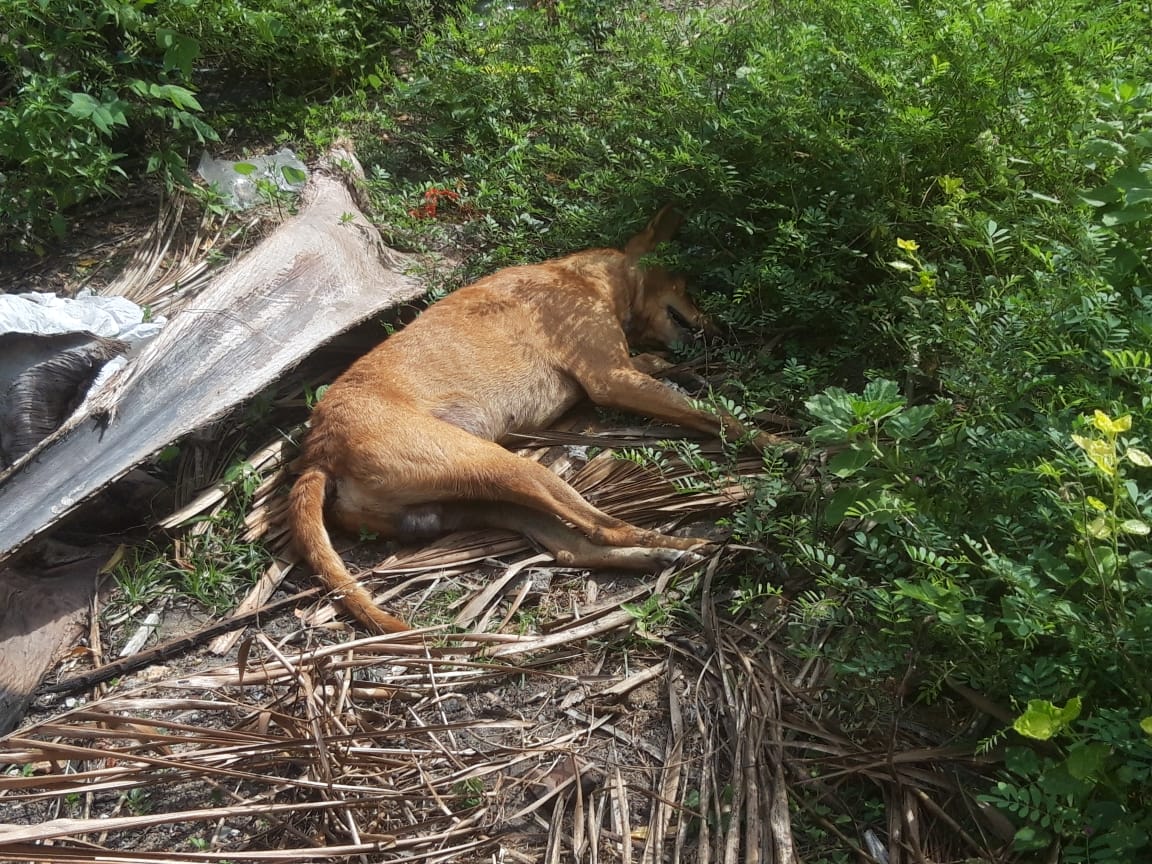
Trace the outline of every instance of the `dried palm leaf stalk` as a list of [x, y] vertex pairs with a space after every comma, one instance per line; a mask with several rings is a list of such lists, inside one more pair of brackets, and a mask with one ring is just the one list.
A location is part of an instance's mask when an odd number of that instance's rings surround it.
[[171, 316], [179, 311], [207, 285], [213, 272], [228, 261], [224, 251], [234, 251], [235, 241], [252, 230], [262, 218], [257, 212], [245, 215], [225, 214], [221, 216], [205, 210], [192, 237], [184, 237], [183, 218], [187, 197], [177, 193], [163, 205], [156, 221], [140, 240], [128, 263], [114, 280], [101, 291], [105, 294], [123, 296], [159, 315]]

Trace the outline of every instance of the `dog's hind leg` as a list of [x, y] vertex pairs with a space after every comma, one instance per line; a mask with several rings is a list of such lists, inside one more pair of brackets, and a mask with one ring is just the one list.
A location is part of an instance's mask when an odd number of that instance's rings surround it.
[[[436, 421], [434, 430], [425, 424], [422, 436], [414, 436], [400, 448], [394, 438], [389, 448], [377, 447], [355, 453], [356, 493], [347, 497], [348, 510], [364, 512], [376, 508], [398, 514], [400, 507], [415, 514], [418, 522], [435, 515], [435, 510], [420, 506], [452, 502], [497, 502], [517, 505], [550, 514], [571, 524], [595, 545], [618, 547], [659, 547], [686, 551], [709, 543], [705, 540], [670, 536], [635, 526], [599, 511], [556, 474], [536, 462], [516, 456], [494, 442], [477, 437], [450, 424]], [[401, 477], [395, 469], [396, 464], [405, 466]], [[341, 504], [339, 494], [334, 509], [338, 513]], [[434, 440], [435, 448], [429, 447], [429, 439]], [[369, 478], [379, 478], [374, 484]]]
[[446, 529], [455, 530], [483, 527], [503, 529], [522, 534], [551, 553], [561, 566], [584, 568], [614, 568], [645, 571], [658, 570], [683, 560], [694, 553], [665, 547], [620, 547], [595, 544], [577, 530], [569, 527], [551, 514], [512, 504], [492, 504], [461, 503], [443, 505], [442, 524]]
[[539, 463], [516, 456], [494, 443], [473, 439], [477, 445], [482, 445], [483, 455], [477, 454], [459, 467], [471, 475], [477, 493], [463, 497], [483, 500], [488, 499], [515, 504], [552, 514], [572, 524], [595, 545], [618, 547], [660, 547], [687, 551], [708, 544], [707, 540], [670, 536], [635, 526], [604, 513], [589, 503], [565, 481]]

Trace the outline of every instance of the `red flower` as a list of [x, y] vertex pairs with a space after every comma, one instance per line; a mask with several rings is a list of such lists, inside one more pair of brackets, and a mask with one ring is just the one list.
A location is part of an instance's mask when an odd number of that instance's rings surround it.
[[430, 187], [424, 192], [423, 203], [419, 206], [408, 211], [410, 216], [421, 219], [433, 218], [437, 216], [439, 202], [443, 200], [455, 203], [459, 201], [459, 193], [451, 189], [435, 187]]

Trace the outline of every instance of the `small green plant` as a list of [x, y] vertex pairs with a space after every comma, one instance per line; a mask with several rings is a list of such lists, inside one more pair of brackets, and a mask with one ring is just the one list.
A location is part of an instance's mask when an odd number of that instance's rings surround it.
[[638, 603], [624, 603], [621, 608], [628, 613], [635, 619], [637, 632], [641, 638], [648, 638], [656, 636], [660, 630], [667, 626], [672, 621], [672, 606], [665, 597], [653, 595]]
[[[1046, 700], [1030, 700], [1026, 711], [1017, 718], [1013, 727], [1026, 744], [1007, 747], [1005, 762], [1006, 774], [984, 798], [1017, 818], [1022, 824], [1014, 840], [1020, 851], [1037, 851], [1051, 847], [1055, 837], [1064, 839], [1064, 860], [1071, 862], [1131, 862], [1152, 848], [1152, 817], [1149, 810], [1152, 785], [1152, 716], [1137, 721], [1128, 713], [1101, 709], [1094, 717], [1081, 719], [1082, 699], [1074, 696], [1061, 708]], [[1025, 746], [1028, 741], [1051, 742], [1044, 751]]]
[[868, 384], [859, 396], [834, 386], [806, 401], [806, 407], [821, 423], [810, 430], [809, 435], [816, 444], [837, 448], [827, 466], [828, 473], [837, 480], [846, 481], [830, 498], [825, 509], [825, 521], [831, 525], [839, 524], [845, 517], [864, 518], [877, 522], [885, 522], [907, 517], [915, 511], [915, 501], [922, 496], [919, 483], [913, 471], [916, 461], [908, 452], [944, 406], [936, 405], [907, 406], [894, 381], [879, 379]]
[[146, 606], [162, 594], [165, 588], [166, 571], [161, 560], [157, 556], [157, 549], [150, 547], [130, 550], [124, 559], [114, 568], [113, 574], [123, 605], [130, 607], [141, 607]]
[[699, 443], [688, 439], [671, 439], [658, 442], [658, 447], [622, 448], [615, 453], [616, 458], [633, 463], [658, 473], [680, 492], [688, 494], [714, 490], [727, 478], [723, 466], [703, 454]]
[[305, 385], [304, 391], [306, 404], [309, 410], [313, 410], [322, 398], [329, 385], [324, 384], [313, 388]]
[[483, 780], [477, 777], [471, 777], [457, 782], [454, 786], [454, 792], [465, 807], [477, 807], [483, 805], [485, 798], [485, 792]]
[[244, 474], [245, 478], [237, 484], [241, 504], [236, 511], [227, 510], [194, 522], [196, 530], [190, 531], [180, 542], [178, 555], [164, 561], [164, 568], [182, 593], [214, 612], [231, 608], [242, 594], [268, 566], [270, 556], [261, 545], [242, 540], [239, 536], [243, 527], [242, 514], [258, 479]]
[[745, 612], [761, 613], [766, 609], [775, 609], [784, 593], [780, 586], [762, 582], [758, 582], [752, 578], [740, 580], [740, 586], [735, 591], [729, 607], [733, 615]]
[[132, 788], [121, 796], [121, 802], [124, 807], [131, 815], [136, 816], [146, 815], [151, 812], [152, 805], [151, 798], [151, 794], [143, 788]]

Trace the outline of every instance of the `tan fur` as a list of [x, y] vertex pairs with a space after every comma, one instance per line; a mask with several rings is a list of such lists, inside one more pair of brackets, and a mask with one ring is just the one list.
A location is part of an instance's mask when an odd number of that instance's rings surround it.
[[[667, 207], [622, 250], [594, 249], [540, 264], [504, 269], [450, 295], [354, 364], [327, 391], [314, 412], [300, 462], [304, 469], [291, 492], [290, 517], [298, 549], [352, 615], [377, 631], [394, 632], [407, 626], [375, 605], [368, 591], [350, 575], [333, 547], [322, 519], [325, 501], [335, 522], [350, 531], [369, 530], [388, 537], [419, 538], [465, 527], [501, 527], [524, 533], [570, 566], [615, 566], [646, 570], [666, 564], [708, 541], [659, 534], [615, 519], [594, 508], [559, 477], [538, 463], [517, 457], [497, 444], [511, 433], [540, 430], [585, 396], [601, 405], [633, 411], [696, 430], [740, 439], [749, 433], [733, 418], [699, 411], [686, 398], [641, 370], [651, 366], [629, 356], [629, 345], [671, 345], [688, 337], [669, 310], [696, 329], [710, 326], [686, 293], [683, 281], [660, 268], [642, 269], [639, 260], [674, 233], [681, 218]], [[776, 443], [775, 437], [756, 432], [756, 447]]]

